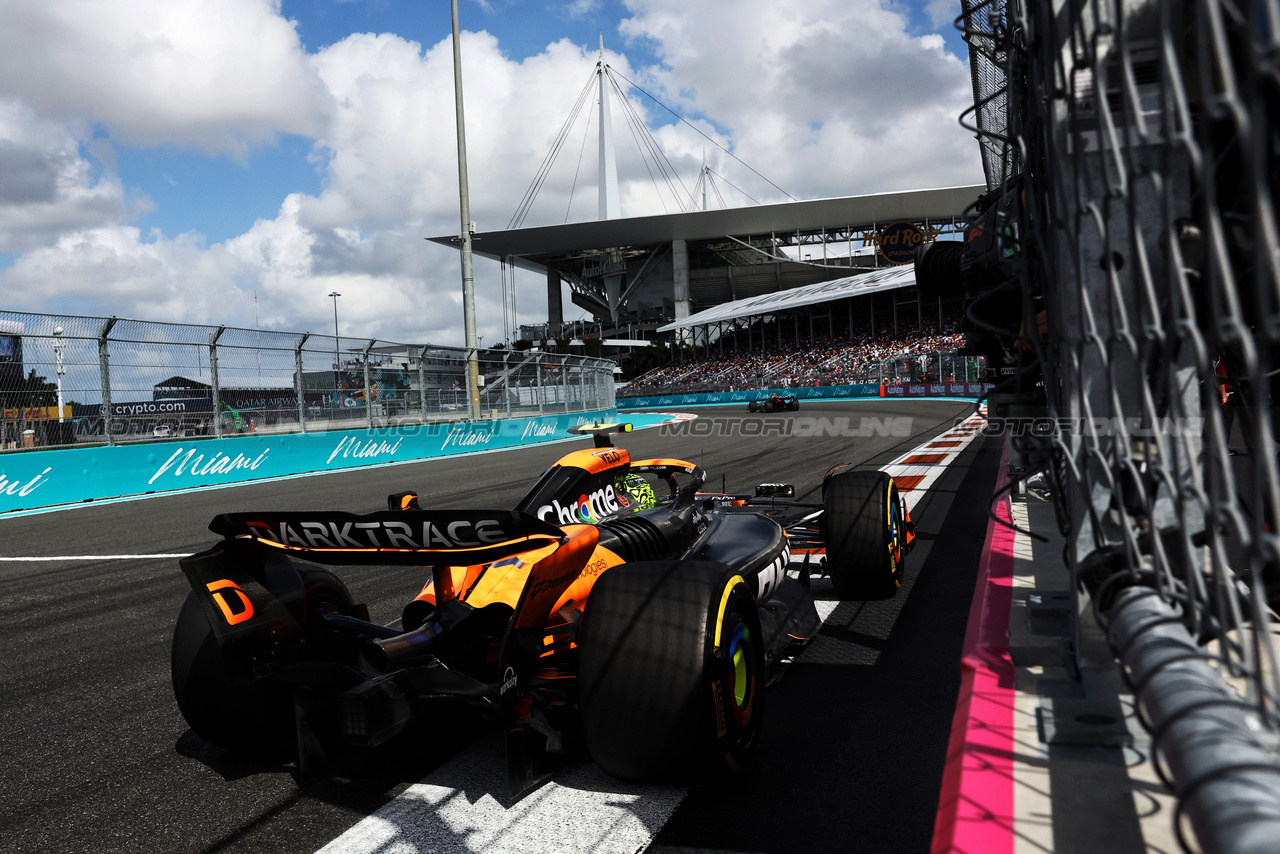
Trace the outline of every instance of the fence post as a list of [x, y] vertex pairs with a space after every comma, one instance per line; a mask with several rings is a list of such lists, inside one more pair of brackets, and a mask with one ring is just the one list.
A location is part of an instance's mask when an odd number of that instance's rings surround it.
[[221, 325], [209, 336], [209, 348], [211, 387], [211, 400], [213, 408], [214, 438], [222, 438], [220, 389], [218, 369], [217, 346], [218, 341], [226, 329], [225, 325]]
[[[588, 375], [586, 363], [583, 365], [580, 374], [580, 385], [583, 389], [583, 412], [594, 408], [599, 396], [599, 374], [604, 361], [593, 358], [590, 360], [595, 363]], [[586, 383], [588, 376], [590, 380], [590, 399], [588, 395]]]
[[508, 350], [504, 355], [503, 361], [504, 391], [504, 408], [507, 419], [511, 419], [511, 376], [509, 366], [509, 360], [512, 353]]
[[537, 386], [536, 390], [537, 394], [539, 416], [542, 415], [544, 407], [542, 380], [543, 381], [541, 363], [542, 359], [545, 354], [540, 352], [535, 361]]
[[112, 414], [111, 393], [109, 369], [108, 334], [117, 322], [117, 318], [112, 316], [103, 323], [98, 336], [100, 364], [100, 388], [102, 400], [102, 413], [104, 432], [108, 445], [115, 445], [114, 436], [112, 430]]
[[561, 392], [563, 399], [563, 411], [567, 414], [569, 411], [570, 391], [569, 376], [569, 357], [566, 353], [563, 357], [560, 365], [561, 377]]
[[472, 401], [470, 379], [473, 366], [478, 377], [479, 371], [479, 352], [478, 348], [467, 349], [467, 377], [468, 387], [467, 391], [469, 420], [476, 421], [481, 420], [482, 407], [478, 381], [476, 387], [477, 391], [474, 401]]
[[425, 425], [428, 414], [425, 364], [428, 347], [424, 346], [419, 352], [418, 377], [420, 393], [420, 402], [423, 420]]
[[299, 427], [301, 432], [306, 433], [304, 385], [303, 380], [303, 361], [302, 354], [303, 346], [310, 336], [309, 332], [302, 334], [295, 347], [295, 363], [296, 367], [295, 378], [295, 388], [297, 399]]
[[376, 343], [376, 339], [370, 339], [362, 352], [364, 383], [364, 393], [366, 413], [366, 424], [369, 429], [373, 429], [373, 390], [371, 384], [371, 374], [369, 362], [369, 355], [371, 350]]

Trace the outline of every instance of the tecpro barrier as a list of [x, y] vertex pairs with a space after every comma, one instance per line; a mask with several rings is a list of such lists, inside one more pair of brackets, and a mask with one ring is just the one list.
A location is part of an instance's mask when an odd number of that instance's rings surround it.
[[617, 403], [620, 409], [630, 409], [684, 405], [697, 405], [743, 403], [762, 399], [772, 394], [796, 397], [801, 400], [834, 400], [879, 397], [949, 397], [978, 398], [992, 385], [988, 383], [949, 382], [945, 383], [917, 383], [894, 385], [861, 384], [783, 388], [713, 393], [681, 394], [670, 394], [640, 397], [618, 398]]
[[[616, 418], [615, 409], [588, 412], [479, 422], [416, 424], [381, 428], [299, 434], [259, 434], [212, 440], [161, 442], [113, 447], [101, 446], [20, 453], [0, 457], [0, 513], [105, 499], [247, 482], [271, 478], [433, 458], [565, 439], [570, 426]], [[648, 426], [633, 417], [638, 426]]]

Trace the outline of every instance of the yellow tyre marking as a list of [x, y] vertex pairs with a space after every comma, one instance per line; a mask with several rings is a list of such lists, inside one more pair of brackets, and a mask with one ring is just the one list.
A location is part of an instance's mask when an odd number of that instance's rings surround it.
[[736, 585], [745, 583], [741, 575], [735, 575], [730, 579], [723, 592], [717, 615], [715, 631], [713, 638], [713, 653], [717, 658], [721, 657], [720, 639], [725, 614], [729, 597]]

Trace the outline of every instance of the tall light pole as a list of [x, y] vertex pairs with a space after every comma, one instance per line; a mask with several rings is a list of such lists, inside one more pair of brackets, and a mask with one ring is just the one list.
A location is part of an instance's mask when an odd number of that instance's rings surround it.
[[457, 147], [459, 178], [461, 233], [461, 256], [465, 342], [468, 353], [468, 365], [467, 376], [470, 418], [477, 421], [480, 417], [480, 400], [478, 384], [478, 360], [475, 315], [474, 284], [472, 257], [472, 225], [469, 212], [469, 192], [467, 170], [458, 11], [458, 0], [451, 0], [456, 115]]
[[[64, 331], [61, 326], [56, 326], [53, 331], [55, 338], [54, 346], [56, 361], [56, 372], [58, 419], [59, 423], [65, 423], [63, 388], [63, 378], [65, 371], [63, 356], [63, 345], [61, 337]], [[60, 436], [59, 442], [63, 441]]]

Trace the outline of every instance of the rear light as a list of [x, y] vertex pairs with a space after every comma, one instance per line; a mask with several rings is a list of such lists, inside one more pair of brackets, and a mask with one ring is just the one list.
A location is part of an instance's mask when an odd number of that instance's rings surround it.
[[377, 746], [399, 734], [405, 727], [411, 717], [410, 703], [391, 676], [382, 676], [360, 684], [344, 693], [339, 700], [339, 721], [343, 738], [350, 743], [367, 747]]

